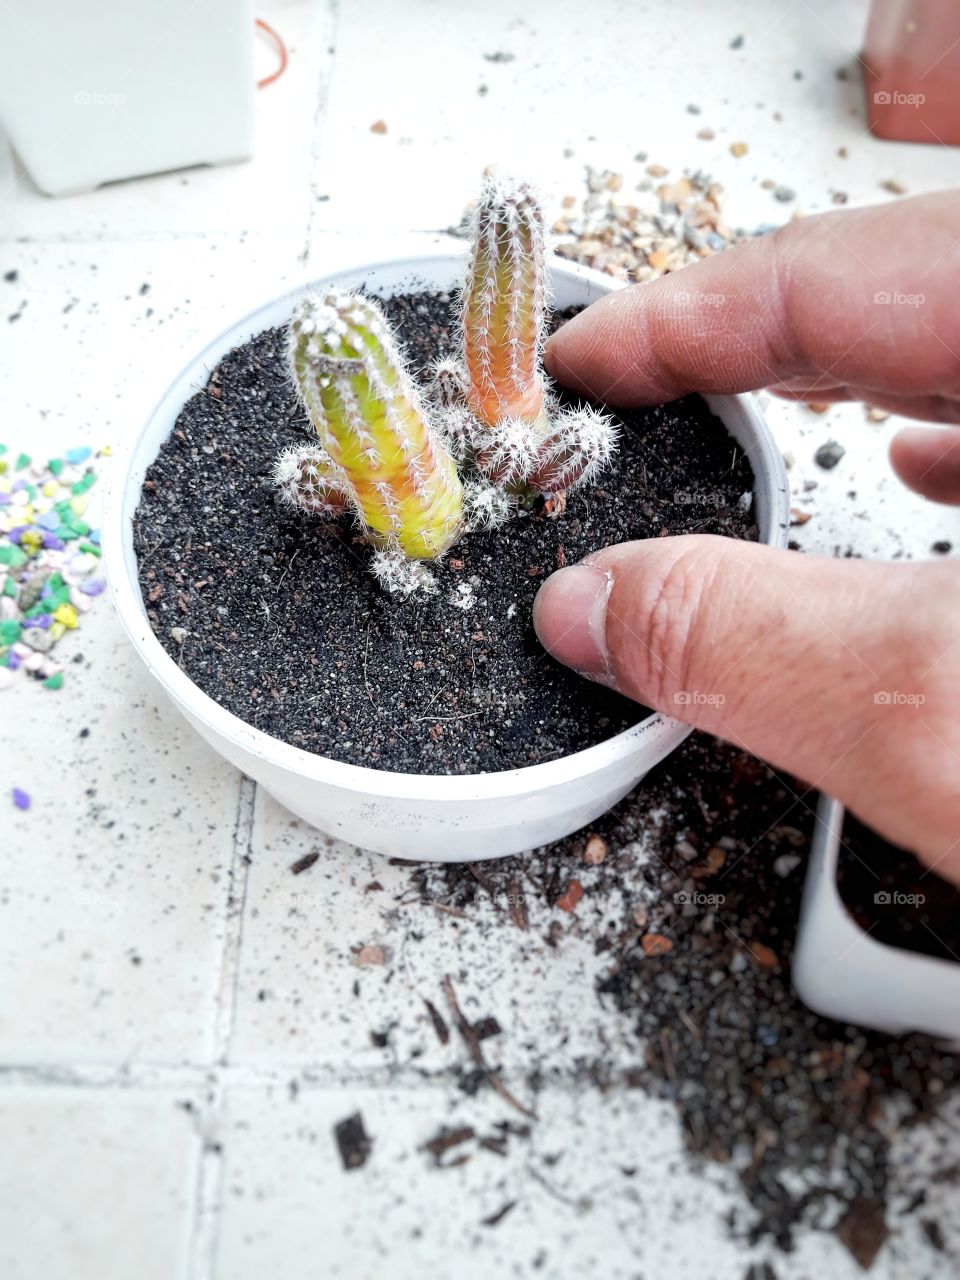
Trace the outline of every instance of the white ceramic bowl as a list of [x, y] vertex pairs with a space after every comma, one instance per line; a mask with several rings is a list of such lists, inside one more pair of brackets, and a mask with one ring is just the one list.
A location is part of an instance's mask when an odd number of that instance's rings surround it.
[[[117, 458], [107, 499], [103, 533], [105, 560], [113, 598], [123, 624], [143, 662], [183, 714], [214, 749], [261, 785], [284, 806], [317, 828], [356, 845], [394, 856], [441, 861], [477, 860], [521, 852], [576, 831], [618, 802], [649, 770], [687, 737], [691, 728], [666, 715], [654, 714], [610, 739], [558, 760], [513, 770], [471, 775], [431, 776], [384, 771], [342, 763], [295, 748], [243, 722], [201, 691], [166, 653], [148, 623], [138, 583], [131, 527], [146, 471], [172, 429], [183, 404], [207, 383], [210, 370], [231, 350], [268, 327], [285, 324], [302, 289], [285, 294], [240, 320], [198, 353], [173, 382], [123, 456]], [[763, 542], [784, 546], [788, 528], [788, 486], [781, 456], [751, 396], [718, 396], [707, 401], [749, 456], [755, 474], [754, 511]], [[367, 263], [311, 282], [311, 288], [335, 281], [388, 296], [411, 286], [448, 291], [460, 282], [464, 259], [447, 245], [412, 258]], [[556, 308], [588, 304], [619, 287], [608, 277], [555, 258], [550, 263], [550, 286]]]
[[812, 1009], [830, 1017], [896, 1034], [916, 1031], [960, 1041], [960, 963], [880, 943], [860, 927], [844, 906], [836, 880], [844, 817], [843, 805], [828, 796], [821, 796], [804, 892], [799, 930], [792, 965], [792, 980], [800, 998]]

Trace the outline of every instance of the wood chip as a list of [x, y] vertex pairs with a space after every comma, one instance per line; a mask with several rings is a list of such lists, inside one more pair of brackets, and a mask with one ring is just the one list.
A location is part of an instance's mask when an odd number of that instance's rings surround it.
[[641, 946], [646, 956], [652, 957], [669, 953], [673, 948], [673, 942], [666, 936], [655, 933], [646, 933], [641, 940]]
[[656, 271], [661, 272], [665, 270], [669, 261], [669, 252], [665, 250], [656, 250], [647, 252], [646, 256], [648, 264]]
[[699, 130], [696, 136], [701, 140], [713, 140], [716, 136], [714, 131], [707, 127], [706, 127]]
[[815, 414], [821, 414], [825, 413], [833, 406], [828, 402], [821, 402], [811, 401], [806, 403], [806, 408], [811, 412]]
[[498, 1073], [490, 1068], [486, 1062], [480, 1042], [473, 1028], [464, 1016], [459, 1004], [451, 978], [446, 974], [442, 982], [456, 1027], [468, 1048], [475, 1065], [486, 1077], [492, 1087], [507, 1103], [529, 1118], [536, 1119], [535, 1113], [521, 1104], [502, 1081]]
[[881, 188], [895, 195], [905, 195], [908, 189], [904, 183], [896, 179], [887, 179], [880, 183]]
[[462, 1126], [454, 1129], [443, 1127], [435, 1137], [424, 1144], [422, 1149], [433, 1155], [435, 1162], [442, 1167], [441, 1158], [447, 1151], [475, 1137], [475, 1130], [470, 1126]]
[[573, 912], [583, 896], [583, 888], [581, 883], [575, 879], [570, 881], [565, 891], [557, 901], [555, 905], [560, 909], [567, 912]]
[[874, 423], [880, 423], [886, 421], [890, 416], [889, 412], [879, 408], [873, 407], [868, 407], [866, 415], [868, 420]]
[[380, 119], [373, 123], [370, 127], [370, 132], [379, 135], [385, 135], [388, 131], [387, 126], [384, 120]]
[[442, 1045], [447, 1045], [450, 1037], [448, 1027], [445, 1021], [433, 1003], [428, 999], [424, 998], [424, 1003], [438, 1038]]
[[669, 169], [661, 164], [654, 163], [646, 166], [645, 172], [650, 176], [655, 178], [664, 177], [669, 173]]
[[366, 1162], [373, 1145], [372, 1140], [366, 1132], [362, 1115], [358, 1112], [334, 1125], [334, 1133], [344, 1169], [349, 1171], [362, 1167]]
[[790, 524], [793, 526], [801, 526], [807, 523], [812, 517], [812, 513], [803, 511], [794, 507], [790, 507]]
[[748, 144], [741, 142], [735, 142], [730, 145], [730, 151], [733, 156], [739, 159], [748, 153]]
[[379, 945], [364, 945], [355, 949], [353, 953], [353, 963], [359, 967], [382, 966], [388, 961], [388, 949]]
[[763, 968], [772, 970], [779, 968], [779, 960], [775, 952], [769, 947], [759, 942], [753, 941], [749, 943], [749, 949], [751, 954], [758, 964]]
[[314, 865], [319, 859], [319, 852], [314, 851], [304, 855], [289, 866], [289, 870], [295, 875], [299, 875]]

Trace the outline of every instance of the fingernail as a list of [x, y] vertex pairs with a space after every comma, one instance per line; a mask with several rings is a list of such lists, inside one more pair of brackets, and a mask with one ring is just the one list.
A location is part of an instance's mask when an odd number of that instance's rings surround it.
[[608, 682], [609, 664], [606, 642], [606, 610], [613, 586], [613, 577], [609, 572], [585, 563], [581, 563], [557, 571], [542, 586], [534, 602], [533, 613], [534, 626], [541, 643], [554, 658], [583, 675]]

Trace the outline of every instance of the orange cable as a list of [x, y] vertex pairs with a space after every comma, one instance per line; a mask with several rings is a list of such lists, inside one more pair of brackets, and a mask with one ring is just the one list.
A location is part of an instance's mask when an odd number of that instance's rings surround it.
[[257, 88], [261, 89], [270, 85], [282, 76], [288, 65], [288, 53], [282, 37], [264, 20], [257, 18], [255, 22], [257, 27], [271, 38], [275, 45], [279, 55], [280, 61], [278, 68], [271, 74], [257, 82]]

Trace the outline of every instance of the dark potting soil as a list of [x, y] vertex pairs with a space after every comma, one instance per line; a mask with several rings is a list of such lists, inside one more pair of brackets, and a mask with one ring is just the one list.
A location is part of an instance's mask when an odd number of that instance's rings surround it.
[[[467, 536], [437, 567], [439, 594], [401, 601], [385, 595], [365, 568], [369, 554], [350, 525], [302, 517], [277, 503], [270, 474], [282, 447], [316, 440], [285, 371], [284, 332], [275, 328], [230, 353], [186, 405], [148, 473], [134, 528], [140, 583], [152, 627], [165, 648], [199, 687], [238, 717], [295, 746], [353, 764], [431, 774], [482, 772], [523, 766], [563, 756], [619, 733], [643, 715], [636, 705], [563, 669], [544, 654], [533, 632], [530, 609], [539, 586], [554, 569], [612, 542], [690, 532], [757, 538], [752, 515], [740, 500], [754, 485], [749, 460], [698, 397], [621, 416], [621, 443], [615, 460], [596, 485], [571, 493], [563, 514], [539, 506], [499, 530]], [[397, 297], [385, 304], [417, 376], [454, 347], [455, 310], [450, 295], [422, 293]], [[468, 584], [473, 607], [458, 607], [453, 594]]]
[[838, 889], [845, 906], [857, 922], [874, 940], [896, 947], [960, 963], [960, 890], [927, 867], [912, 853], [889, 843], [848, 812], [845, 817], [838, 863]]
[[[749, 1213], [730, 1216], [730, 1232], [752, 1243], [767, 1240], [789, 1251], [800, 1228], [833, 1231], [866, 1272], [889, 1235], [896, 1235], [909, 1215], [921, 1221], [932, 1247], [909, 1271], [910, 1276], [945, 1276], [936, 1211], [927, 1201], [931, 1168], [900, 1169], [892, 1186], [889, 1145], [955, 1095], [960, 1082], [960, 1056], [924, 1035], [891, 1036], [823, 1018], [803, 1005], [791, 989], [790, 968], [814, 819], [815, 800], [807, 788], [728, 744], [697, 733], [649, 773], [628, 797], [586, 831], [526, 855], [481, 865], [425, 864], [409, 871], [425, 905], [463, 912], [476, 930], [527, 929], [547, 920], [546, 942], [559, 950], [593, 932], [599, 911], [607, 923], [594, 945], [603, 962], [595, 995], [629, 1021], [637, 1036], [637, 1062], [629, 1068], [599, 1040], [594, 1059], [582, 1059], [584, 1084], [611, 1090], [625, 1083], [675, 1103], [690, 1152], [734, 1168], [749, 1199]], [[512, 1086], [525, 1103], [555, 1077], [554, 1062], [530, 1043], [526, 1077]], [[954, 1186], [960, 1174], [950, 1128], [929, 1139], [938, 1152], [936, 1181]], [[468, 1094], [490, 1082], [468, 1062], [459, 1081]], [[638, 1149], [638, 1170], [656, 1177], [656, 1157]], [[499, 1061], [495, 1040], [486, 1059], [493, 1070]], [[583, 989], [571, 987], [570, 1001], [583, 1001]], [[585, 1174], [584, 1195], [595, 1186]]]

